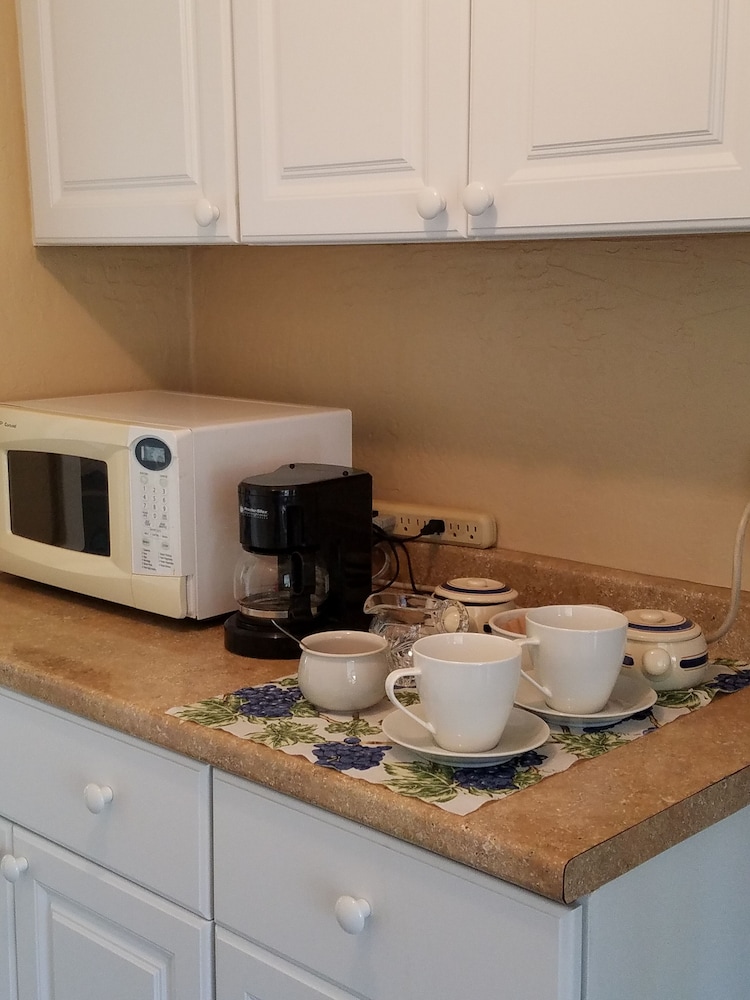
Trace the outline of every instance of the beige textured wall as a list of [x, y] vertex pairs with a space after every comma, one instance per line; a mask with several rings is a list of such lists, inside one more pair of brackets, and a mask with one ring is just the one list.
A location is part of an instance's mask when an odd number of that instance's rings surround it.
[[163, 385], [178, 388], [190, 386], [189, 265], [186, 248], [34, 248], [32, 244], [16, 23], [13, 2], [0, 4], [0, 175], [3, 179], [0, 198], [0, 399], [7, 399]]
[[504, 547], [706, 583], [729, 584], [734, 533], [750, 489], [750, 234], [669, 238], [418, 246], [202, 248], [193, 254], [197, 389], [350, 407], [354, 412], [355, 462], [373, 472], [376, 496], [490, 510], [497, 518]]

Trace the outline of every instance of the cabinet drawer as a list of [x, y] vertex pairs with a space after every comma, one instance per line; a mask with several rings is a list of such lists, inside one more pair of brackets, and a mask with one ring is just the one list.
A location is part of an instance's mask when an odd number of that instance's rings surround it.
[[[226, 775], [214, 776], [215, 920], [230, 930], [359, 995], [378, 1000], [400, 996], [450, 1000], [470, 993], [473, 1000], [572, 1000], [580, 997], [581, 909], [560, 905], [334, 816]], [[359, 932], [346, 932], [334, 913], [341, 897], [367, 901], [372, 910]], [[252, 982], [245, 987], [254, 995]]]
[[[210, 768], [16, 695], [2, 694], [0, 704], [0, 814], [204, 916], [210, 916]], [[97, 787], [105, 793], [102, 801], [97, 802]], [[112, 799], [108, 803], [106, 789], [111, 789]], [[87, 801], [84, 789], [90, 787]]]

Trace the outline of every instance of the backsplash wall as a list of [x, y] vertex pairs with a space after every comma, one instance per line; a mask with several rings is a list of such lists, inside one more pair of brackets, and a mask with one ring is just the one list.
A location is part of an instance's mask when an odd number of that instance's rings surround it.
[[441, 245], [203, 248], [192, 251], [196, 389], [350, 407], [354, 412], [355, 462], [373, 472], [376, 496], [489, 510], [498, 518], [500, 545], [511, 549], [705, 583], [728, 586], [735, 529], [750, 493], [750, 234]]

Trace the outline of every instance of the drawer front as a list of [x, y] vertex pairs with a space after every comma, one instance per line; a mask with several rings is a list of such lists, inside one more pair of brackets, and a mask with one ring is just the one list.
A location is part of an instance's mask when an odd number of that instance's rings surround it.
[[29, 829], [204, 916], [211, 916], [210, 873], [210, 768], [16, 695], [2, 694], [0, 704], [0, 814]]
[[[444, 1000], [470, 994], [473, 1000], [573, 1000], [580, 997], [581, 939], [580, 908], [567, 908], [313, 808], [226, 775], [214, 776], [215, 918], [217, 923], [343, 987], [374, 1000], [421, 996]], [[245, 987], [254, 995], [250, 981]]]

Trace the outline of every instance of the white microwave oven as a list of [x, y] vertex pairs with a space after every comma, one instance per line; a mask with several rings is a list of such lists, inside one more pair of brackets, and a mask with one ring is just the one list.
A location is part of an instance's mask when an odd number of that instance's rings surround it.
[[0, 571], [169, 617], [207, 619], [234, 611], [233, 572], [240, 552], [238, 486], [242, 479], [295, 461], [351, 466], [351, 415], [350, 410], [152, 390], [0, 403]]

